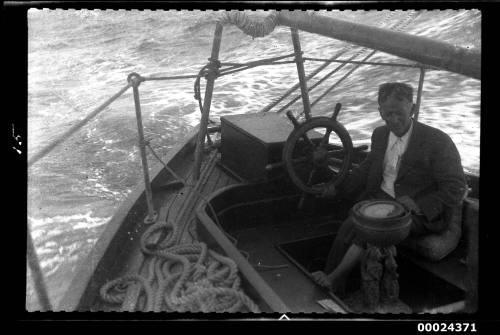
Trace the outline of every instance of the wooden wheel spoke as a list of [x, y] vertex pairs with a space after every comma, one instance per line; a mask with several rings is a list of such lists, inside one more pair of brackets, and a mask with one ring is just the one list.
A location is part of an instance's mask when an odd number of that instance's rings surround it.
[[330, 173], [334, 176], [338, 176], [340, 172], [340, 169], [335, 167], [329, 166], [328, 169]]
[[340, 170], [341, 169], [335, 166], [323, 166], [325, 167], [321, 167], [321, 171], [319, 171], [329, 179], [339, 174]]
[[304, 156], [308, 157], [311, 156], [315, 149], [314, 143], [311, 141], [308, 142], [302, 138], [297, 143], [297, 147], [294, 152], [294, 156]]
[[302, 138], [308, 146], [314, 149], [315, 147], [314, 143], [311, 141], [307, 135], [307, 133], [305, 133], [301, 135]]
[[328, 157], [332, 157], [340, 154], [345, 155], [347, 153], [345, 149], [343, 148], [339, 149], [337, 148], [333, 148], [335, 149], [328, 150], [327, 153]]
[[311, 163], [311, 159], [310, 158], [306, 156], [302, 156], [302, 157], [295, 158], [292, 160], [293, 164], [300, 164], [307, 163]]
[[343, 164], [344, 160], [342, 159], [341, 159], [334, 157], [328, 157], [328, 165], [334, 165]]
[[311, 186], [312, 180], [314, 175], [316, 171], [316, 170], [317, 169], [313, 168], [310, 173], [308, 178], [307, 185], [308, 187]]
[[330, 135], [331, 135], [332, 129], [333, 128], [327, 128], [325, 134], [322, 139], [320, 145], [323, 146], [327, 144], [328, 144]]
[[299, 189], [306, 193], [317, 194], [321, 194], [324, 188], [333, 183], [340, 183], [350, 165], [352, 142], [348, 133], [345, 128], [334, 119], [325, 117], [314, 117], [300, 124], [297, 121], [288, 111], [287, 115], [294, 125], [294, 129], [290, 135], [283, 151], [283, 159], [291, 179]]

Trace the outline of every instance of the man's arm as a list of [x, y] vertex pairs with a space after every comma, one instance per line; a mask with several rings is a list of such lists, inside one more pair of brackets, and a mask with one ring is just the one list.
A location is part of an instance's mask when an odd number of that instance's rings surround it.
[[460, 205], [466, 192], [466, 183], [459, 153], [455, 145], [451, 139], [447, 134], [442, 133], [442, 136], [438, 137], [433, 143], [433, 148], [431, 160], [432, 175], [437, 184], [437, 190], [415, 199], [416, 203], [430, 222], [436, 218], [444, 210], [444, 206], [453, 207]]

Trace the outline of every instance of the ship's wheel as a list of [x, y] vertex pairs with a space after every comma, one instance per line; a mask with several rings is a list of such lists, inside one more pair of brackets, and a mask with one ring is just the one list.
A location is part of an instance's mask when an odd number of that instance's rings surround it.
[[348, 174], [351, 164], [353, 153], [353, 147], [351, 138], [345, 127], [336, 120], [341, 107], [339, 103], [335, 106], [335, 111], [331, 117], [313, 117], [300, 124], [291, 113], [287, 112], [288, 117], [294, 125], [295, 129], [290, 133], [283, 150], [283, 158], [288, 174], [295, 185], [305, 193], [319, 195], [324, 194], [333, 186], [339, 185]]

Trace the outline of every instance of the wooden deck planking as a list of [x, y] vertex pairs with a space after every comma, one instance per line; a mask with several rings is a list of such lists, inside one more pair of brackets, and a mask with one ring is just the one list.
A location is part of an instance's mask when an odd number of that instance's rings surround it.
[[239, 183], [239, 181], [234, 178], [230, 175], [228, 174], [218, 166], [216, 168], [220, 173], [220, 177], [217, 184], [216, 188], [217, 190], [227, 186]]
[[[194, 218], [196, 214], [196, 210], [201, 202], [205, 202], [210, 196], [212, 194], [220, 189], [233, 184], [237, 183], [239, 182], [225, 171], [226, 170], [221, 169], [217, 159], [213, 168], [212, 173], [210, 177], [205, 184], [201, 192], [204, 198], [205, 199], [198, 199], [196, 205], [195, 203], [194, 209], [191, 213], [190, 221]], [[188, 234], [184, 237], [187, 242], [192, 236], [196, 236], [196, 224], [192, 224], [187, 228]]]
[[[199, 204], [210, 196], [214, 192], [221, 188], [239, 182], [217, 166], [218, 157], [213, 157], [205, 156], [202, 162], [202, 172], [209, 173], [204, 183], [198, 187], [198, 192], [203, 196], [198, 196], [191, 186], [186, 186], [179, 190], [175, 193], [171, 190], [156, 190], [154, 193], [154, 202], [155, 208], [159, 208], [157, 223], [168, 219], [175, 220], [183, 232], [179, 242], [184, 243], [189, 243], [193, 241], [189, 229], [189, 225], [195, 217], [195, 211]], [[144, 224], [139, 224], [131, 246], [126, 246], [134, 250], [124, 250], [121, 255], [128, 254], [128, 260], [124, 263], [117, 263], [116, 269], [111, 272], [116, 274], [116, 278], [124, 275], [139, 274], [147, 278], [149, 269], [148, 266], [150, 258], [142, 253], [140, 243], [140, 237], [150, 227]], [[176, 172], [184, 178], [188, 183], [192, 185], [193, 167], [189, 159], [185, 162], [188, 168]], [[116, 305], [113, 306], [105, 303], [97, 298], [93, 305], [93, 310], [115, 310], [121, 307]], [[129, 294], [134, 294], [134, 291], [139, 289], [138, 284], [129, 288]], [[144, 301], [141, 297], [139, 301], [139, 306], [144, 306]], [[158, 241], [160, 238], [160, 234], [153, 237]]]
[[[137, 226], [137, 230], [132, 238], [134, 240], [132, 245], [122, 246], [124, 247], [122, 252], [116, 256], [119, 259], [125, 260], [122, 262], [117, 262], [114, 270], [110, 272], [114, 274], [114, 278], [132, 274], [142, 274], [146, 257], [141, 251], [140, 240], [142, 235], [150, 226], [140, 222]], [[154, 190], [153, 197], [154, 208], [159, 208], [157, 222], [166, 220], [168, 210], [173, 202], [182, 202], [182, 197], [177, 196], [170, 190], [166, 189], [162, 190]], [[93, 307], [94, 310], [105, 310], [116, 309], [116, 305], [114, 308], [107, 304], [97, 297]], [[192, 169], [179, 169], [176, 173], [186, 180], [192, 175]], [[181, 189], [178, 193], [182, 193]], [[113, 278], [109, 278], [111, 281]]]
[[268, 284], [278, 295], [287, 306], [293, 308], [290, 312], [324, 313], [326, 311], [316, 301], [331, 298], [327, 291], [317, 285], [290, 260], [277, 249], [277, 245], [296, 240], [334, 232], [340, 222], [333, 221], [319, 226], [305, 222], [274, 223], [270, 221], [264, 225], [231, 232], [238, 242], [238, 249], [243, 250], [249, 254], [248, 261]]
[[[176, 212], [176, 216], [170, 218], [177, 221], [181, 220], [179, 227], [184, 233], [179, 242], [182, 243], [189, 243], [193, 241], [188, 232], [189, 227], [184, 227], [184, 225], [188, 225], [194, 217], [195, 212], [191, 209], [196, 207], [200, 201], [204, 201], [202, 198], [193, 193], [192, 187], [185, 187], [179, 192], [178, 196], [172, 196], [162, 207], [163, 213], [166, 213], [168, 208], [171, 215]], [[202, 171], [205, 171], [209, 173], [208, 178], [205, 183], [201, 187], [199, 191], [204, 197], [208, 197], [213, 191], [217, 190], [218, 183], [221, 178], [221, 171], [215, 168], [215, 161], [209, 161], [205, 158], [202, 163]], [[141, 261], [141, 265], [138, 271], [135, 272], [147, 278], [149, 270], [149, 263], [150, 257], [145, 257], [139, 248], [138, 253], [138, 257]], [[185, 179], [190, 180], [193, 174], [193, 170], [191, 168], [188, 175]], [[160, 215], [159, 219], [164, 220], [168, 217], [164, 214]], [[144, 301], [142, 298], [139, 302], [139, 306], [144, 307]], [[229, 181], [226, 177], [224, 185]], [[190, 201], [191, 203], [186, 204], [185, 201]]]

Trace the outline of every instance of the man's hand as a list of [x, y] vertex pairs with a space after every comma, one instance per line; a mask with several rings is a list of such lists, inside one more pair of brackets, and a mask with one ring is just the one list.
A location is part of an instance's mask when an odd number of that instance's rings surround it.
[[404, 196], [403, 196], [396, 198], [396, 202], [397, 201], [403, 205], [407, 210], [416, 214], [422, 214], [422, 212], [418, 205], [417, 205], [413, 199], [406, 195]]
[[312, 275], [315, 281], [320, 285], [324, 287], [330, 288], [332, 283], [332, 279], [323, 272], [322, 271], [318, 271], [313, 273], [312, 274]]

